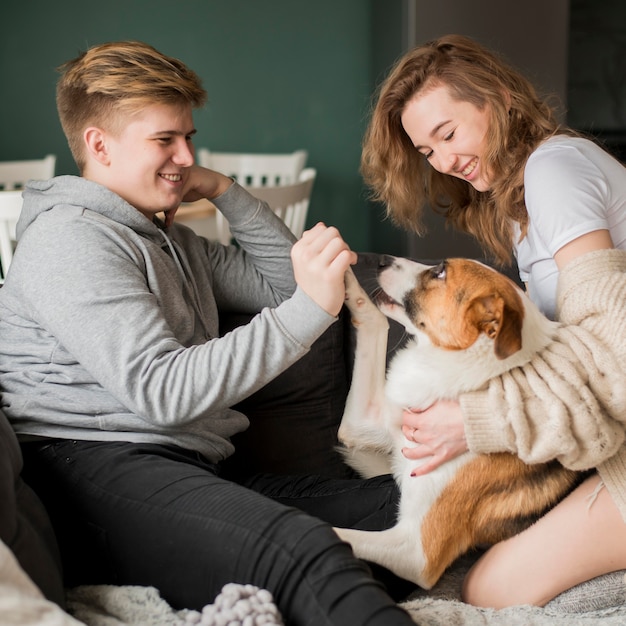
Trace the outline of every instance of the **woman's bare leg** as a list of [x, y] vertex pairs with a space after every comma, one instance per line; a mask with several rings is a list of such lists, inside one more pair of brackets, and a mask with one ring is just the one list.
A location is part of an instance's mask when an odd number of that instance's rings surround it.
[[483, 555], [466, 576], [463, 591], [463, 600], [477, 606], [499, 608], [523, 604], [542, 606], [565, 590], [599, 575], [626, 568], [626, 524], [606, 488], [601, 485], [598, 475], [594, 474], [535, 524], [515, 537], [495, 545]]

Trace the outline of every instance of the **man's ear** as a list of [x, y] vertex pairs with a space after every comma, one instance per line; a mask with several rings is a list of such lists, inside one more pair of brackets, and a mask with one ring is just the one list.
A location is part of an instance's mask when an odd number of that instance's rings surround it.
[[106, 134], [102, 129], [95, 127], [88, 127], [84, 132], [83, 136], [87, 152], [102, 165], [108, 165], [110, 161], [107, 147]]

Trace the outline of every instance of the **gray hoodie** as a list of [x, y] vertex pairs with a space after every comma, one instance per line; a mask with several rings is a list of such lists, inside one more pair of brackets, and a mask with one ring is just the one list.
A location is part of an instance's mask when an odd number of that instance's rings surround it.
[[[317, 337], [335, 321], [296, 286], [289, 256], [294, 237], [268, 207], [235, 183], [213, 203], [224, 213], [240, 246], [225, 247], [200, 237], [177, 222], [167, 232], [105, 187], [78, 177], [62, 176], [29, 184], [24, 193], [24, 206], [18, 225], [18, 247], [0, 295], [0, 403], [21, 439], [37, 436], [77, 439], [169, 443], [196, 450], [215, 463], [233, 452], [229, 437], [247, 427], [247, 417], [228, 408], [245, 398], [304, 355]], [[218, 311], [261, 312], [248, 324], [218, 338]]]

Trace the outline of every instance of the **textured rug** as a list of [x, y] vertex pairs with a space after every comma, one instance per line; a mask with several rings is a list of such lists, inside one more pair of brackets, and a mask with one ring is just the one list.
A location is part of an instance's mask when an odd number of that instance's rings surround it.
[[281, 616], [269, 592], [250, 585], [233, 584], [225, 585], [213, 604], [207, 605], [202, 611], [188, 610], [175, 611], [160, 596], [157, 590], [151, 587], [116, 586], [88, 586], [78, 587], [69, 591], [67, 600], [69, 613], [76, 619], [90, 626], [258, 626], [285, 626]]
[[[462, 580], [473, 560], [467, 557], [455, 564], [429, 593], [416, 591], [402, 606], [408, 611], [416, 623], [422, 626], [599, 626], [626, 626], [626, 585], [623, 572], [606, 575], [572, 589], [552, 601], [544, 608], [521, 606], [499, 610], [481, 609], [464, 604], [459, 600]], [[88, 626], [185, 626], [193, 624], [212, 626], [227, 623], [235, 625], [250, 623], [282, 624], [281, 618], [268, 593], [248, 586], [232, 585], [226, 587], [213, 605], [209, 605], [202, 611], [174, 611], [160, 596], [156, 589], [147, 587], [86, 586], [68, 590], [68, 606], [70, 614]], [[248, 617], [262, 614], [266, 622], [245, 621]], [[223, 621], [226, 611], [231, 611], [236, 616], [230, 622]]]
[[[460, 559], [444, 575], [431, 591], [416, 591], [402, 605], [418, 625], [425, 626], [568, 626], [626, 626], [626, 583], [623, 571], [605, 575], [573, 588], [554, 599], [546, 607], [518, 606], [500, 610], [476, 608], [460, 602], [462, 581], [476, 557], [467, 556]], [[259, 624], [283, 625], [282, 619], [268, 592], [249, 585], [232, 585], [225, 586], [215, 603], [205, 607], [203, 611], [175, 611], [160, 596], [157, 590], [151, 587], [117, 587], [104, 585], [77, 587], [68, 591], [68, 608], [71, 616], [89, 626], [189, 626], [193, 624], [204, 626]]]
[[519, 606], [498, 610], [477, 608], [460, 602], [461, 587], [465, 574], [476, 558], [467, 556], [460, 559], [429, 592], [417, 591], [402, 605], [420, 626], [588, 626], [593, 625], [626, 626], [626, 584], [624, 571], [606, 575], [575, 587], [560, 595], [543, 608], [528, 606]]

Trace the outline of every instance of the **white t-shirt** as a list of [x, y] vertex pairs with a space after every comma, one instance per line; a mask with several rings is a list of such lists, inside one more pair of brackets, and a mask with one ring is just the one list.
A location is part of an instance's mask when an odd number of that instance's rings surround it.
[[583, 235], [596, 230], [609, 229], [615, 248], [626, 249], [626, 168], [593, 142], [586, 139], [559, 135], [546, 140], [528, 159], [524, 172], [525, 200], [529, 218], [529, 227], [526, 237], [519, 243], [519, 230], [516, 226], [515, 249], [521, 279], [527, 284], [530, 297], [548, 317], [554, 318], [555, 314], [558, 269], [553, 258], [555, 253], [566, 244]]

